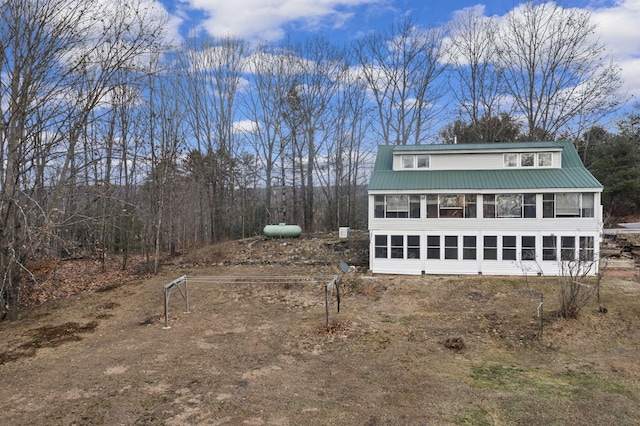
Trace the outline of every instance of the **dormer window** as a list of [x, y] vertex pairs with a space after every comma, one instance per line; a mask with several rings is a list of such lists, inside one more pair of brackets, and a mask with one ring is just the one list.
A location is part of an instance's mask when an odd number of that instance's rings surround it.
[[508, 168], [518, 167], [518, 154], [508, 153], [510, 154], [504, 154], [504, 166]]
[[424, 169], [429, 168], [430, 164], [429, 157], [428, 155], [417, 155], [416, 158], [416, 168], [420, 169]]
[[401, 155], [401, 161], [402, 169], [428, 169], [430, 165], [429, 155]]
[[552, 165], [552, 154], [550, 153], [539, 153], [538, 156], [538, 167], [551, 167]]
[[552, 167], [553, 163], [553, 154], [549, 152], [542, 152], [538, 153], [533, 152], [529, 153], [507, 153], [503, 154], [503, 164], [505, 168], [519, 168]]
[[521, 159], [521, 167], [534, 167], [535, 163], [535, 153], [524, 153], [520, 155]]

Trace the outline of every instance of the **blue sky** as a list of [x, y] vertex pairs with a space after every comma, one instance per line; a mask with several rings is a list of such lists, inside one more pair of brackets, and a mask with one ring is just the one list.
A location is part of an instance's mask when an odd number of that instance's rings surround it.
[[[288, 37], [295, 39], [320, 34], [348, 43], [369, 32], [381, 29], [388, 29], [393, 20], [408, 12], [417, 23], [426, 27], [446, 25], [457, 11], [471, 7], [481, 7], [487, 16], [503, 16], [522, 2], [515, 0], [493, 0], [475, 1], [453, 0], [254, 0], [159, 0], [172, 17], [173, 33], [177, 38], [195, 30], [202, 31], [214, 36], [232, 35], [250, 42], [265, 41], [275, 41]], [[593, 22], [597, 25], [598, 36], [615, 62], [620, 65], [625, 83], [623, 89], [637, 100], [640, 96], [640, 0], [563, 0], [555, 2], [562, 7], [587, 9], [591, 14]]]

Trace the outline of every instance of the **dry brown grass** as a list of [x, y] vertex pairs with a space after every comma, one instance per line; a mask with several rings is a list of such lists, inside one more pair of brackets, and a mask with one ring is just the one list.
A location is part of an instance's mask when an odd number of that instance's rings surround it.
[[[599, 313], [594, 300], [576, 321], [557, 317], [556, 280], [547, 278], [430, 276], [413, 277], [372, 275], [362, 271], [343, 277], [341, 314], [332, 305], [330, 329], [325, 328], [324, 292], [322, 286], [271, 283], [267, 286], [239, 282], [211, 285], [202, 282], [189, 287], [191, 312], [186, 314], [179, 295], [171, 296], [170, 330], [162, 330], [162, 285], [182, 274], [198, 275], [253, 276], [334, 274], [337, 266], [278, 264], [274, 262], [254, 265], [166, 266], [162, 275], [49, 303], [25, 312], [19, 323], [0, 323], [0, 355], [4, 355], [0, 404], [5, 424], [63, 425], [76, 424], [123, 424], [384, 425], [451, 424], [466, 425], [557, 424], [634, 425], [640, 423], [640, 286], [632, 277], [605, 276], [602, 294], [608, 314]], [[541, 291], [545, 298], [545, 319], [542, 337], [536, 312]], [[29, 344], [35, 348], [22, 356], [10, 357]], [[33, 343], [39, 336], [56, 344]], [[75, 330], [64, 341], [65, 329]]]

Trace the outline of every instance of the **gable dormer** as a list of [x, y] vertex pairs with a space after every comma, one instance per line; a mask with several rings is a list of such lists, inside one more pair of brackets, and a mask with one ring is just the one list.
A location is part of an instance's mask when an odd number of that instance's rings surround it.
[[425, 145], [397, 146], [393, 148], [393, 171], [473, 170], [498, 170], [537, 169], [557, 169], [562, 167], [562, 157], [563, 145], [555, 142], [525, 142], [517, 143], [468, 144], [462, 145]]

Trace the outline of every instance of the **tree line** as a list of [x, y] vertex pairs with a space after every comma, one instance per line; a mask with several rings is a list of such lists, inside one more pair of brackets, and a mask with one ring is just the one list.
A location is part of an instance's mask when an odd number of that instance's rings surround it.
[[[231, 37], [216, 38], [196, 33], [175, 46], [167, 36], [169, 18], [155, 2], [116, 0], [106, 6], [98, 0], [7, 0], [0, 5], [0, 153], [0, 271], [3, 275], [0, 290], [12, 314], [17, 313], [20, 283], [29, 284], [29, 260], [93, 256], [102, 261], [107, 253], [121, 254], [124, 269], [132, 253], [144, 255], [151, 270], [157, 271], [161, 253], [176, 252], [217, 241], [258, 235], [267, 223], [297, 223], [307, 232], [347, 226], [365, 229], [367, 217], [366, 183], [377, 145], [570, 139], [577, 141], [588, 167], [606, 167], [605, 158], [617, 158], [612, 147], [624, 151], [638, 145], [630, 124], [615, 135], [595, 125], [626, 101], [616, 94], [622, 83], [620, 72], [593, 35], [596, 30], [587, 12], [559, 7], [553, 3], [525, 3], [503, 18], [486, 18], [473, 8], [462, 11], [448, 27], [423, 28], [408, 15], [352, 43], [337, 44], [322, 37], [253, 44]], [[637, 211], [636, 199], [617, 195], [635, 188], [623, 172], [613, 181], [602, 182], [612, 191], [606, 200], [612, 212]], [[629, 160], [629, 173], [635, 173], [635, 160]]]

